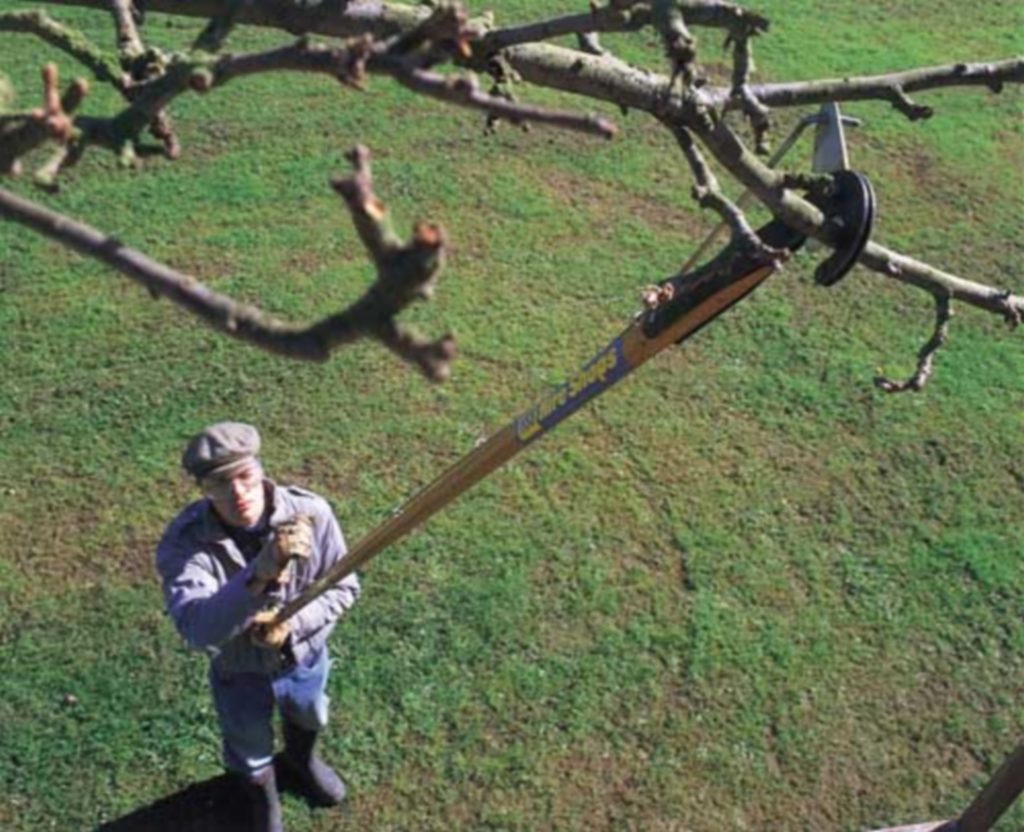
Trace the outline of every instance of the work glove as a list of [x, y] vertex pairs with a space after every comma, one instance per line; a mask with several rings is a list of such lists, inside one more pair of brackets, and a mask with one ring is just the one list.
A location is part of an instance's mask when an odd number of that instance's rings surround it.
[[291, 633], [291, 618], [276, 625], [270, 625], [277, 612], [271, 609], [256, 613], [250, 620], [249, 631], [250, 637], [254, 644], [262, 648], [274, 650], [280, 650]]
[[271, 537], [262, 547], [254, 562], [252, 584], [261, 589], [272, 583], [286, 583], [290, 576], [289, 566], [293, 560], [307, 560], [311, 557], [313, 546], [313, 521], [310, 516], [301, 514], [280, 524], [275, 528]]

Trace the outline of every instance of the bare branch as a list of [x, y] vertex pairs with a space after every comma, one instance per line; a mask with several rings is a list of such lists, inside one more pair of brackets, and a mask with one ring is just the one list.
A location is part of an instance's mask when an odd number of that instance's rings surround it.
[[542, 41], [568, 35], [584, 36], [605, 33], [636, 31], [651, 23], [650, 9], [644, 6], [621, 8], [615, 4], [601, 7], [594, 5], [589, 12], [562, 16], [553, 19], [489, 31], [483, 36], [482, 47], [487, 54], [512, 46]]
[[[319, 0], [315, 2], [296, 2], [292, 0], [261, 0], [254, 2], [238, 1], [235, 16], [236, 23], [269, 27], [295, 34], [315, 33], [331, 37], [345, 38], [367, 34], [380, 38], [389, 37], [407, 31], [429, 17], [433, 10], [427, 5], [412, 5], [374, 0]], [[210, 19], [225, 15], [237, 0], [145, 0], [146, 11]], [[109, 0], [42, 0], [51, 5], [83, 6], [101, 9], [109, 8]]]
[[69, 55], [91, 70], [98, 80], [109, 82], [121, 89], [125, 80], [118, 61], [114, 57], [98, 47], [81, 33], [58, 22], [41, 11], [0, 12], [0, 31], [19, 32], [35, 35], [51, 45]]
[[426, 70], [411, 67], [405, 62], [385, 55], [370, 61], [370, 67], [388, 72], [394, 79], [412, 91], [462, 106], [480, 110], [494, 117], [507, 119], [515, 123], [522, 122], [540, 123], [610, 139], [616, 135], [617, 129], [614, 123], [603, 117], [591, 114], [583, 115], [521, 103], [482, 92], [477, 81], [469, 77], [450, 77]]
[[[394, 234], [381, 233], [367, 246], [378, 269], [378, 278], [362, 298], [343, 311], [305, 328], [279, 322], [259, 309], [214, 292], [190, 276], [178, 272], [123, 244], [120, 240], [0, 188], [0, 217], [16, 221], [85, 255], [102, 261], [145, 286], [156, 297], [165, 297], [204, 320], [215, 329], [274, 353], [296, 359], [325, 360], [336, 347], [367, 337], [378, 339], [394, 352], [415, 365], [431, 380], [444, 380], [450, 372], [449, 364], [455, 353], [455, 341], [450, 334], [433, 343], [400, 328], [393, 318], [414, 300], [428, 298], [444, 259], [445, 237], [438, 227], [420, 224], [409, 243], [403, 246]], [[365, 243], [367, 225], [388, 223], [384, 206], [372, 193], [367, 150], [358, 148], [351, 156], [357, 175], [351, 188], [344, 180], [334, 182], [339, 191], [353, 193], [353, 199], [345, 198]]]
[[[162, 56], [144, 47], [135, 27], [131, 2], [120, 0], [112, 6], [117, 25], [119, 42], [127, 71], [123, 71], [119, 62], [97, 47], [78, 31], [67, 27], [41, 12], [21, 12], [0, 14], [0, 31], [18, 31], [34, 34], [70, 55], [91, 70], [98, 80], [110, 83], [130, 102], [139, 95], [145, 80], [162, 71], [159, 65]], [[111, 123], [101, 119], [88, 119], [76, 124], [82, 131], [81, 142], [99, 142], [124, 153], [124, 143], [148, 125], [151, 133], [163, 143], [167, 158], [176, 158], [180, 149], [172, 128], [169, 116], [157, 108], [149, 116], [131, 120], [133, 132], [126, 134], [112, 128]], [[67, 164], [46, 165], [48, 181]], [[76, 150], [75, 158], [81, 154]]]
[[[773, 171], [747, 150], [738, 137], [722, 121], [712, 122], [692, 115], [687, 122], [695, 125], [691, 130], [732, 174], [788, 225], [801, 233], [834, 246], [833, 231], [818, 208], [784, 185], [794, 177]], [[892, 251], [874, 242], [869, 242], [859, 260], [861, 264], [888, 277], [910, 284], [936, 295], [941, 295], [1002, 316], [1013, 325], [1020, 323], [1024, 310], [1024, 297], [967, 280], [945, 272], [907, 256]]]
[[748, 221], [739, 206], [725, 197], [713, 172], [706, 162], [690, 131], [686, 127], [669, 125], [691, 169], [695, 182], [692, 195], [701, 207], [714, 210], [730, 228], [734, 239], [739, 240], [750, 249], [759, 253], [769, 261], [778, 261], [784, 253], [765, 245]]
[[118, 50], [124, 59], [133, 60], [143, 55], [145, 51], [136, 23], [135, 15], [132, 0], [110, 0], [111, 11], [114, 17], [117, 34]]
[[946, 343], [948, 336], [948, 324], [952, 314], [950, 299], [946, 296], [935, 295], [936, 323], [931, 339], [919, 350], [917, 368], [913, 376], [902, 382], [895, 382], [882, 375], [876, 376], [874, 383], [877, 388], [889, 393], [898, 393], [910, 390], [916, 392], [921, 391], [932, 374], [935, 356], [940, 348]]
[[292, 44], [260, 52], [209, 58], [195, 56], [192, 60], [173, 62], [164, 75], [137, 87], [133, 92], [132, 106], [104, 125], [94, 126], [89, 135], [107, 145], [119, 148], [153, 121], [179, 95], [189, 90], [205, 92], [239, 77], [273, 71], [295, 71], [327, 74], [348, 85], [362, 88], [366, 72], [386, 74], [418, 93], [514, 120], [539, 122], [607, 137], [615, 135], [614, 125], [602, 118], [518, 104], [480, 92], [474, 81], [458, 77], [449, 77], [418, 68], [413, 60], [391, 54], [386, 44], [374, 43], [368, 38], [359, 38], [340, 45], [314, 44], [305, 37]]
[[[350, 85], [362, 86], [365, 71], [389, 75], [404, 86], [418, 93], [515, 121], [536, 122], [610, 138], [615, 135], [616, 127], [607, 119], [521, 104], [481, 92], [475, 79], [456, 76], [447, 76], [417, 67], [414, 63], [364, 39], [340, 47], [311, 44], [304, 38], [294, 44], [266, 52], [223, 57], [208, 68], [200, 69], [193, 73], [189, 83], [193, 88], [205, 91], [239, 76], [277, 70], [292, 70], [327, 73]], [[167, 95], [178, 92], [168, 83]]]
[[[635, 0], [612, 0], [603, 7], [593, 3], [589, 12], [565, 15], [547, 20], [496, 29], [487, 32], [483, 38], [483, 47], [487, 53], [513, 46], [539, 42], [568, 35], [580, 35], [637, 31], [647, 26], [655, 25], [655, 16], [652, 12], [652, 4]], [[713, 28], [723, 28], [738, 36], [753, 31], [765, 31], [769, 25], [767, 19], [733, 4], [707, 0], [668, 0], [664, 10], [667, 14], [672, 9], [679, 13], [688, 25]]]
[[[881, 75], [799, 82], [754, 85], [751, 90], [761, 102], [770, 107], [786, 107], [868, 99], [887, 100], [911, 119], [924, 118], [931, 114], [929, 108], [914, 104], [908, 97], [910, 93], [955, 86], [984, 86], [998, 94], [1006, 83], [1024, 83], [1024, 58], [1015, 58], [996, 62], [982, 63], [957, 63]], [[713, 99], [723, 97], [723, 92], [719, 90], [710, 94]]]
[[1024, 317], [1024, 296], [1013, 294], [1007, 290], [997, 289], [956, 276], [902, 254], [893, 251], [872, 241], [866, 247], [859, 259], [860, 264], [882, 275], [925, 290], [938, 297], [946, 297], [1001, 316], [1013, 327], [1018, 326]]
[[733, 60], [732, 89], [727, 107], [735, 107], [741, 110], [748, 118], [754, 131], [756, 152], [763, 155], [768, 153], [766, 136], [770, 128], [769, 109], [760, 102], [750, 87], [750, 78], [754, 70], [752, 43], [752, 35], [732, 38], [733, 46]]
[[652, 0], [653, 27], [661, 34], [664, 43], [666, 56], [670, 62], [672, 81], [681, 76], [685, 86], [689, 86], [695, 79], [695, 69], [697, 40], [690, 32], [678, 3], [674, 0]]
[[53, 138], [63, 145], [69, 144], [76, 135], [71, 115], [81, 103], [88, 91], [88, 84], [80, 78], [71, 84], [62, 98], [59, 92], [59, 79], [57, 66], [51, 63], [42, 68], [44, 106], [25, 114], [7, 114], [0, 116], [0, 173], [19, 173], [19, 157]]
[[207, 24], [193, 43], [193, 50], [205, 51], [212, 54], [220, 51], [236, 24], [238, 12], [247, 0], [231, 0], [227, 4], [226, 9], [211, 16]]
[[[736, 66], [731, 87], [703, 88], [666, 96], [668, 77], [629, 65], [611, 55], [594, 55], [554, 45], [530, 42], [522, 27], [496, 30], [482, 18], [465, 25], [480, 32], [480, 43], [518, 43], [501, 49], [500, 56], [524, 81], [647, 112], [668, 123], [686, 126], [717, 160], [777, 216], [797, 231], [830, 243], [830, 232], [820, 211], [788, 186], [797, 179], [768, 169], [725, 124], [713, 117], [713, 109], [725, 105], [735, 93], [737, 80], [749, 72]], [[908, 114], [924, 115], [925, 110], [907, 101], [912, 93], [949, 86], [984, 86], [997, 91], [1006, 83], [1024, 83], [1024, 60], [1020, 58], [988, 63], [956, 64], [867, 77], [784, 84], [747, 85], [752, 95], [765, 107], [817, 104], [827, 100], [879, 99], [898, 102]], [[389, 3], [325, 0], [314, 5], [285, 0], [269, 0], [238, 5], [237, 22], [345, 37], [361, 34], [390, 38], [419, 26], [434, 13], [427, 7]], [[1011, 321], [1018, 320], [1024, 308], [1018, 296], [956, 277], [870, 242], [861, 258], [862, 264], [888, 276], [1004, 316]], [[724, 27], [734, 38], [767, 28], [768, 21], [728, 3], [679, 0], [686, 25]], [[233, 0], [146, 0], [150, 10], [205, 17], [223, 13]], [[610, 0], [607, 11], [598, 10], [596, 19], [608, 28], [624, 9], [641, 16], [649, 6], [629, 0]], [[572, 23], [545, 23], [548, 32], [600, 31], [593, 14], [571, 15]], [[106, 0], [45, 0], [50, 3], [104, 7]], [[482, 70], [487, 59], [474, 44], [473, 66]]]

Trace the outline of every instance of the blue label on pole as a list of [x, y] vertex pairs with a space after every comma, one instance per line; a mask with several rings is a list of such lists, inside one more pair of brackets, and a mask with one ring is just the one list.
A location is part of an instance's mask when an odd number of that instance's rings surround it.
[[625, 359], [621, 337], [617, 338], [582, 368], [578, 373], [535, 404], [515, 420], [516, 434], [521, 441], [528, 443], [566, 418], [588, 401], [615, 383], [632, 369]]

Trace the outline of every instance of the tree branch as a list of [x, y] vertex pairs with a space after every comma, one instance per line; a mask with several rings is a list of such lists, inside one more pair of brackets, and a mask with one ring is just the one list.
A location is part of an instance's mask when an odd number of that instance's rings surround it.
[[568, 35], [584, 36], [590, 34], [636, 31], [651, 23], [650, 9], [644, 6], [624, 7], [613, 3], [603, 7], [593, 6], [589, 12], [561, 16], [553, 19], [497, 29], [487, 32], [482, 39], [482, 50], [488, 54], [513, 46], [547, 40]]
[[417, 67], [413, 61], [393, 54], [383, 45], [362, 39], [340, 46], [313, 44], [304, 38], [291, 45], [258, 53], [223, 56], [208, 66], [199, 65], [186, 77], [169, 78], [154, 85], [153, 101], [162, 105], [188, 87], [204, 92], [238, 77], [264, 72], [285, 70], [324, 73], [350, 85], [362, 87], [366, 72], [385, 74], [417, 93], [512, 120], [542, 123], [609, 138], [615, 135], [615, 126], [605, 118], [525, 105], [491, 96], [480, 91], [475, 80], [463, 77], [450, 77]]
[[98, 80], [108, 82], [121, 89], [125, 82], [125, 77], [116, 58], [99, 48], [81, 33], [58, 22], [42, 11], [0, 12], [0, 31], [17, 32], [31, 34], [41, 39], [72, 57], [92, 72]]
[[[57, 140], [65, 148], [76, 135], [71, 116], [81, 103], [88, 92], [88, 84], [80, 78], [71, 84], [62, 98], [59, 93], [59, 78], [57, 66], [51, 63], [44, 66], [42, 71], [43, 85], [43, 106], [25, 114], [0, 114], [0, 173], [18, 174], [20, 170], [19, 157], [51, 139]], [[49, 184], [52, 160], [37, 175], [37, 180], [42, 184]]]
[[932, 336], [919, 352], [917, 369], [913, 376], [902, 382], [895, 382], [882, 375], [876, 376], [874, 380], [875, 386], [888, 393], [898, 393], [910, 390], [916, 392], [921, 391], [932, 374], [935, 357], [938, 351], [946, 342], [948, 335], [948, 325], [952, 312], [949, 297], [935, 295], [936, 323]]
[[695, 182], [692, 194], [694, 198], [702, 208], [708, 208], [716, 212], [731, 230], [733, 238], [740, 241], [751, 250], [758, 252], [768, 261], [778, 261], [784, 252], [766, 246], [749, 223], [740, 207], [725, 197], [714, 174], [703, 157], [690, 131], [684, 127], [669, 125], [691, 169]]
[[583, 115], [531, 105], [484, 93], [474, 78], [445, 76], [427, 70], [411, 67], [408, 63], [383, 54], [370, 62], [370, 67], [386, 72], [408, 89], [421, 94], [461, 106], [480, 110], [495, 118], [504, 118], [515, 123], [526, 122], [542, 124], [611, 139], [618, 133], [614, 123], [603, 117], [592, 114]]
[[[887, 100], [912, 120], [931, 116], [931, 108], [914, 104], [907, 96], [911, 93], [948, 87], [985, 86], [995, 93], [1000, 92], [1006, 83], [1024, 83], [1024, 58], [1014, 58], [1002, 61], [981, 63], [957, 63], [911, 70], [882, 75], [798, 82], [753, 85], [752, 92], [764, 104], [771, 107], [786, 107], [822, 104], [830, 101]], [[708, 92], [713, 101], [728, 94], [721, 90]]]
[[[115, 238], [0, 188], [0, 217], [18, 222], [85, 255], [100, 260], [146, 287], [156, 297], [165, 297], [196, 315], [216, 330], [288, 358], [323, 361], [338, 347], [368, 336], [377, 339], [404, 359], [416, 365], [430, 380], [443, 381], [450, 373], [450, 362], [456, 353], [454, 338], [449, 334], [432, 343], [400, 327], [394, 318], [414, 300], [428, 298], [444, 260], [445, 237], [437, 226], [418, 225], [411, 241], [403, 246], [391, 229], [383, 203], [372, 193], [368, 151], [358, 147], [350, 156], [356, 171], [354, 180], [336, 180], [333, 185], [344, 197], [379, 274], [364, 296], [343, 311], [304, 328], [280, 322], [256, 308], [213, 291], [190, 276], [178, 272], [129, 247]], [[366, 229], [377, 226], [376, 236]]]
[[132, 0], [110, 0], [111, 11], [114, 17], [117, 34], [118, 50], [124, 59], [131, 61], [138, 58], [144, 54], [145, 50], [137, 27]]
[[1001, 316], [1014, 328], [1024, 320], [1024, 296], [1013, 294], [1009, 291], [994, 288], [953, 275], [910, 257], [893, 251], [875, 242], [869, 242], [859, 259], [860, 264], [882, 275], [925, 290], [935, 295], [949, 298]]
[[733, 60], [732, 89], [727, 107], [735, 107], [741, 110], [748, 118], [754, 131], [756, 152], [763, 155], [768, 153], [766, 136], [770, 128], [769, 109], [759, 100], [750, 87], [750, 78], [754, 70], [752, 43], [752, 35], [733, 37]]

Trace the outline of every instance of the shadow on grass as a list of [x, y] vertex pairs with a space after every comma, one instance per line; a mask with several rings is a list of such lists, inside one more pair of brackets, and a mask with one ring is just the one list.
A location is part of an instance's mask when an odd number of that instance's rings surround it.
[[190, 785], [176, 793], [158, 800], [123, 817], [97, 827], [96, 832], [241, 832], [252, 828], [244, 793], [230, 775], [223, 774], [208, 780]]
[[[247, 797], [238, 781], [230, 775], [222, 774], [202, 782], [192, 784], [176, 793], [160, 799], [123, 817], [97, 827], [93, 832], [247, 832], [252, 829], [253, 820]], [[274, 761], [277, 783], [281, 794], [291, 794], [300, 798], [310, 807], [316, 806], [310, 794], [281, 762], [279, 754]]]

